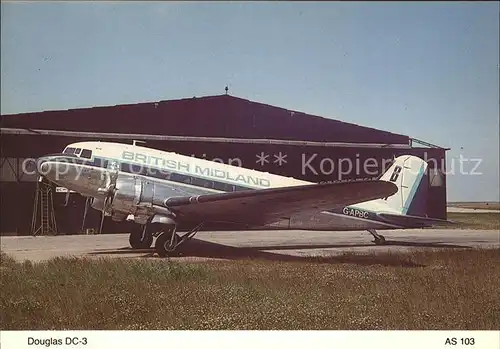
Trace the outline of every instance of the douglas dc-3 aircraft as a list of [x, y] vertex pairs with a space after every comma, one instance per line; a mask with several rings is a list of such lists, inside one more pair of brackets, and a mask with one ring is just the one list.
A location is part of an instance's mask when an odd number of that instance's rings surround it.
[[[428, 164], [418, 157], [407, 155], [396, 158], [389, 169], [377, 180], [318, 184], [182, 155], [129, 144], [101, 142], [80, 142], [68, 145], [62, 153], [48, 155], [38, 159], [37, 166], [40, 177], [91, 199], [91, 207], [103, 212], [100, 230], [105, 216], [111, 216], [114, 221], [134, 220], [136, 229], [130, 233], [129, 242], [133, 248], [150, 248], [156, 236], [155, 249], [160, 256], [173, 255], [179, 251], [179, 247], [196, 234], [204, 224], [214, 222], [236, 224], [246, 228], [273, 229], [332, 230], [366, 230], [374, 236], [376, 245], [385, 243], [385, 238], [377, 233], [376, 229], [412, 228], [432, 225], [437, 220], [425, 218], [425, 196], [415, 194], [425, 192], [427, 186], [422, 179]], [[181, 237], [177, 232], [177, 227], [188, 224], [190, 229]]]

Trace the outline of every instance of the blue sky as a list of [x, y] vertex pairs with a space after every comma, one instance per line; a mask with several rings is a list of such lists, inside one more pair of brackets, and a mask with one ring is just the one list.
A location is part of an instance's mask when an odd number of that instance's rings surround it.
[[[407, 3], [399, 2], [353, 3], [349, 2], [285, 3], [270, 2], [220, 3], [173, 2], [37, 3], [1, 3], [1, 114], [173, 99], [224, 93], [224, 85], [229, 84], [231, 95], [399, 133], [451, 148], [447, 156], [448, 167], [460, 157], [483, 159], [477, 170], [481, 175], [448, 175], [448, 200], [499, 200], [499, 2], [437, 2]], [[472, 170], [473, 162], [463, 164], [466, 171]]]

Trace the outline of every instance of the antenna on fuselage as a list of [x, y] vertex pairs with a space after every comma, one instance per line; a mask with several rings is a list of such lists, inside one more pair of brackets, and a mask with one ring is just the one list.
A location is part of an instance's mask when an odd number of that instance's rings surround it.
[[136, 146], [138, 142], [139, 143], [147, 143], [145, 141], [139, 140], [133, 140], [133, 146]]

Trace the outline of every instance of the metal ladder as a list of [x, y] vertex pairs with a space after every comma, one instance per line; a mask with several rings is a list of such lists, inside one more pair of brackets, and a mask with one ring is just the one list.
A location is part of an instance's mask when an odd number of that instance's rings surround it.
[[[42, 181], [38, 181], [36, 190], [33, 214], [32, 219], [31, 233], [33, 236], [42, 235], [58, 235], [53, 202], [53, 193], [51, 185]], [[38, 212], [40, 212], [40, 219], [38, 219]]]

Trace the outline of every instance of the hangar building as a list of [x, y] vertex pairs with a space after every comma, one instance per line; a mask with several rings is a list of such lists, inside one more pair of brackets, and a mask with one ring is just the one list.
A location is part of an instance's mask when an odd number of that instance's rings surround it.
[[[397, 155], [412, 154], [428, 160], [430, 170], [425, 179], [428, 183], [427, 216], [435, 218], [446, 219], [445, 149], [406, 136], [251, 101], [226, 94], [222, 95], [134, 104], [5, 115], [1, 115], [1, 207], [1, 233], [29, 234], [37, 180], [32, 159], [51, 153], [61, 152], [67, 144], [78, 141], [89, 140], [111, 141], [131, 143], [136, 140], [145, 142], [144, 146], [188, 155], [316, 182], [377, 178], [385, 166]], [[81, 229], [85, 199], [78, 195], [70, 195], [69, 203], [65, 203], [65, 194], [55, 192], [54, 207], [59, 234], [78, 233]], [[85, 227], [98, 227], [100, 213], [91, 209]], [[116, 231], [121, 226], [111, 220], [105, 222], [104, 231]], [[362, 165], [370, 158], [374, 159], [375, 167]], [[349, 159], [354, 166], [349, 170]]]

